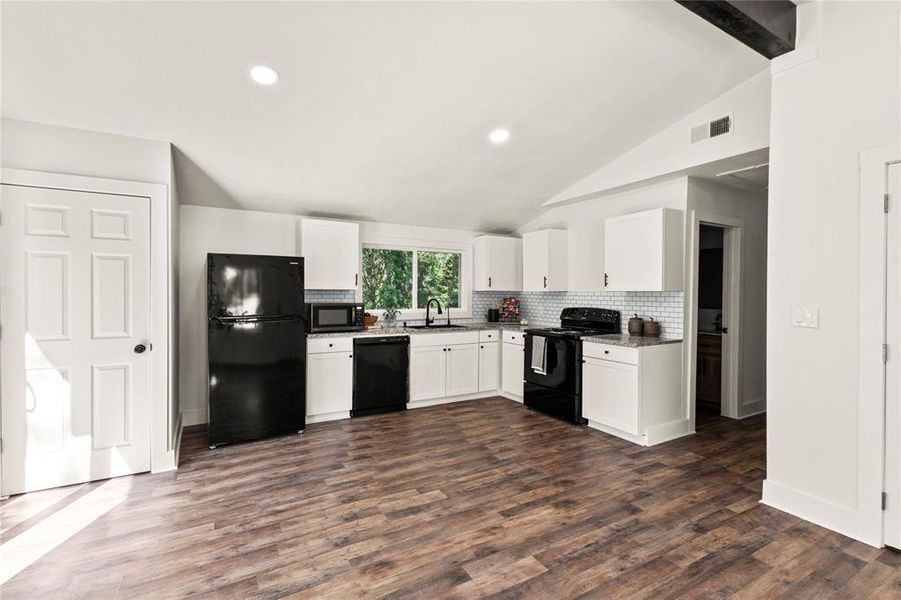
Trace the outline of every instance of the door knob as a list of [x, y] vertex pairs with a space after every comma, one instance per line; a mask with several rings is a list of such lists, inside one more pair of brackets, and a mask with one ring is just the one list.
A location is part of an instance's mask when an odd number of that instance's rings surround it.
[[143, 344], [137, 344], [133, 349], [135, 354], [142, 354], [147, 349], [145, 345]]

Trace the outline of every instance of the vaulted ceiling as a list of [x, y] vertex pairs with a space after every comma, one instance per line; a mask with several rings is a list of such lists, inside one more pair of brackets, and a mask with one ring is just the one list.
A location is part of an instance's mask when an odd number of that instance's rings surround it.
[[[766, 60], [673, 2], [464, 2], [384, 3], [192, 2], [2, 3], [2, 112], [5, 117], [168, 141], [177, 146], [182, 202], [484, 230], [510, 230], [542, 211], [538, 204], [765, 67]], [[275, 66], [283, 78], [274, 86], [264, 88], [249, 81], [248, 68], [261, 62]], [[487, 133], [500, 126], [512, 131], [508, 144], [488, 144]]]

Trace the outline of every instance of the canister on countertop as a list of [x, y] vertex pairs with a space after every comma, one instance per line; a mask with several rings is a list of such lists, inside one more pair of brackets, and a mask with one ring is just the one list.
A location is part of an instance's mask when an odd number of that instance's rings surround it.
[[629, 335], [636, 336], [640, 336], [644, 334], [645, 323], [643, 319], [641, 318], [635, 313], [633, 317], [629, 319], [628, 326], [628, 331]]
[[655, 320], [653, 317], [649, 317], [649, 319], [644, 322], [644, 335], [651, 337], [659, 337], [661, 334], [661, 329], [660, 322]]

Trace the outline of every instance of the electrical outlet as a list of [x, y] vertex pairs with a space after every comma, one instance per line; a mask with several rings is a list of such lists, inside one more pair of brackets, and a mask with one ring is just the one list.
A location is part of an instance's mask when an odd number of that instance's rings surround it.
[[818, 306], [792, 306], [792, 327], [813, 328], [819, 328], [819, 310]]

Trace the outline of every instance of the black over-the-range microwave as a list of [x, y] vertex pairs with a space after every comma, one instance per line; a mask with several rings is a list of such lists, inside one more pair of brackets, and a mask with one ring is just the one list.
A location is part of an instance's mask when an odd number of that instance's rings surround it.
[[308, 331], [312, 333], [323, 332], [352, 331], [359, 331], [364, 329], [364, 305], [360, 303], [306, 303], [306, 319]]

